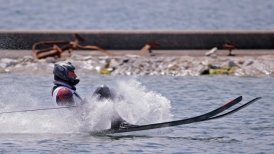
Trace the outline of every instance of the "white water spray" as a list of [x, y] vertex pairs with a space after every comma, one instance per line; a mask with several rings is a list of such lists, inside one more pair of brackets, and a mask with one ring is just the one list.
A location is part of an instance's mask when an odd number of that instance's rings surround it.
[[[130, 123], [135, 124], [146, 124], [171, 120], [172, 116], [170, 113], [170, 101], [166, 98], [155, 92], [147, 90], [146, 87], [136, 80], [117, 81], [117, 87], [113, 87], [115, 90], [119, 99], [113, 100], [98, 101], [93, 97], [86, 98], [88, 103], [78, 108], [39, 111], [7, 114], [0, 114], [0, 133], [52, 133], [56, 134], [71, 133], [81, 133], [90, 131], [110, 128], [110, 122], [116, 112], [124, 119]], [[10, 85], [12, 86], [6, 86], [0, 93], [0, 112], [30, 109], [40, 108], [41, 106], [52, 107], [51, 97], [47, 100], [40, 100], [38, 95], [35, 97], [29, 94], [28, 90], [24, 89], [23, 87]], [[16, 96], [10, 97], [11, 92]]]

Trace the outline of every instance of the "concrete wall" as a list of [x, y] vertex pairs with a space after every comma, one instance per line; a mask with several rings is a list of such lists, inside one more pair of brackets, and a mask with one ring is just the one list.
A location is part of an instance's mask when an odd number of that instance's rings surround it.
[[69, 40], [73, 39], [73, 34], [76, 33], [80, 34], [86, 40], [83, 44], [97, 45], [106, 49], [139, 49], [147, 42], [154, 41], [160, 43], [160, 49], [209, 49], [213, 47], [217, 47], [221, 49], [223, 44], [226, 42], [231, 42], [237, 45], [238, 49], [274, 49], [274, 31], [162, 31], [158, 30], [146, 31], [124, 31], [120, 30], [110, 31], [93, 31], [85, 30], [81, 31], [63, 30], [32, 30], [0, 30], [0, 49], [30, 49], [34, 43], [40, 41]]

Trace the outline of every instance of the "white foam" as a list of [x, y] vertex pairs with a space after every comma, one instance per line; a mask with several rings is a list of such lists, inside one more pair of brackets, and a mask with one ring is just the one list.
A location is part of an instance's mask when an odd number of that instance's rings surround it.
[[[114, 101], [107, 100], [98, 102], [93, 97], [87, 98], [88, 103], [78, 108], [65, 109], [41, 111], [17, 113], [5, 114], [0, 114], [0, 133], [75, 133], [80, 133], [88, 131], [109, 128], [111, 119], [114, 115], [116, 110], [122, 118], [133, 124], [146, 124], [167, 121], [172, 118], [170, 111], [170, 101], [160, 94], [146, 89], [146, 87], [136, 80], [123, 80], [117, 82], [116, 92], [120, 97]], [[44, 100], [40, 100], [38, 95], [35, 97], [30, 94], [27, 89], [13, 86], [6, 86], [0, 93], [0, 112], [29, 109], [40, 108], [47, 108], [52, 107], [52, 103]], [[15, 97], [9, 97], [12, 92]]]
[[166, 121], [170, 120], [172, 116], [170, 112], [171, 104], [169, 100], [160, 94], [152, 91], [147, 90], [146, 87], [139, 82], [135, 80], [129, 80], [125, 81], [119, 81], [117, 89], [118, 93], [123, 94], [123, 98], [121, 101], [117, 101], [115, 106], [120, 115], [126, 120], [135, 124], [144, 124], [160, 122]]

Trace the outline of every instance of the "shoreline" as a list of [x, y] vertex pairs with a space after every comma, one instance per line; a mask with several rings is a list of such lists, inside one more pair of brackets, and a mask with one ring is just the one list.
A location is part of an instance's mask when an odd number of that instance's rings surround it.
[[70, 61], [77, 67], [77, 72], [93, 75], [93, 74], [116, 75], [157, 75], [186, 76], [215, 75], [247, 76], [252, 76], [256, 77], [265, 76], [274, 76], [274, 54], [273, 50], [233, 50], [232, 53], [236, 56], [227, 56], [228, 52], [227, 50], [217, 50], [216, 54], [211, 56], [205, 56], [205, 53], [209, 50], [153, 50], [153, 56], [138, 56], [133, 54], [138, 51], [133, 50], [113, 51], [118, 55], [114, 56], [105, 56], [98, 52], [90, 51], [73, 51], [71, 57], [65, 57], [58, 59], [51, 57], [44, 59], [38, 60], [31, 57], [31, 50], [0, 50], [0, 73], [15, 73], [38, 74], [51, 74], [55, 62]]

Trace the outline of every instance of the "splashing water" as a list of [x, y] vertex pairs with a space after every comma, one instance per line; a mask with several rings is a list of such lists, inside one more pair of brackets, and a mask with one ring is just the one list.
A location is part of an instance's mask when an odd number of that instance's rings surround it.
[[162, 95], [152, 91], [148, 91], [145, 86], [144, 86], [139, 82], [135, 80], [131, 80], [127, 81], [120, 81], [118, 85], [117, 91], [121, 94], [123, 94], [123, 100], [116, 102], [116, 106], [117, 110], [122, 117], [130, 122], [140, 124], [144, 124], [167, 121], [171, 119], [172, 117], [170, 110], [171, 106], [170, 105], [170, 101], [166, 98], [162, 96]]
[[[75, 108], [65, 109], [18, 113], [4, 114], [0, 114], [0, 121], [1, 125], [0, 129], [0, 133], [50, 133], [54, 134], [77, 133], [82, 133], [90, 131], [110, 128], [110, 121], [117, 113], [125, 120], [133, 124], [146, 124], [166, 121], [172, 118], [170, 111], [170, 100], [155, 92], [147, 90], [141, 83], [135, 80], [124, 80], [122, 81], [118, 81], [115, 91], [120, 98], [113, 101], [110, 100], [98, 101], [93, 97], [86, 98], [87, 103], [82, 106]], [[44, 108], [53, 107], [49, 104], [44, 99], [40, 99], [41, 96], [33, 96], [29, 94], [28, 89], [20, 85], [12, 85], [6, 86], [0, 92], [0, 112], [24, 110], [29, 109], [41, 108], [42, 103]], [[8, 97], [10, 93], [14, 93], [16, 97]], [[44, 95], [43, 91], [40, 95]]]

